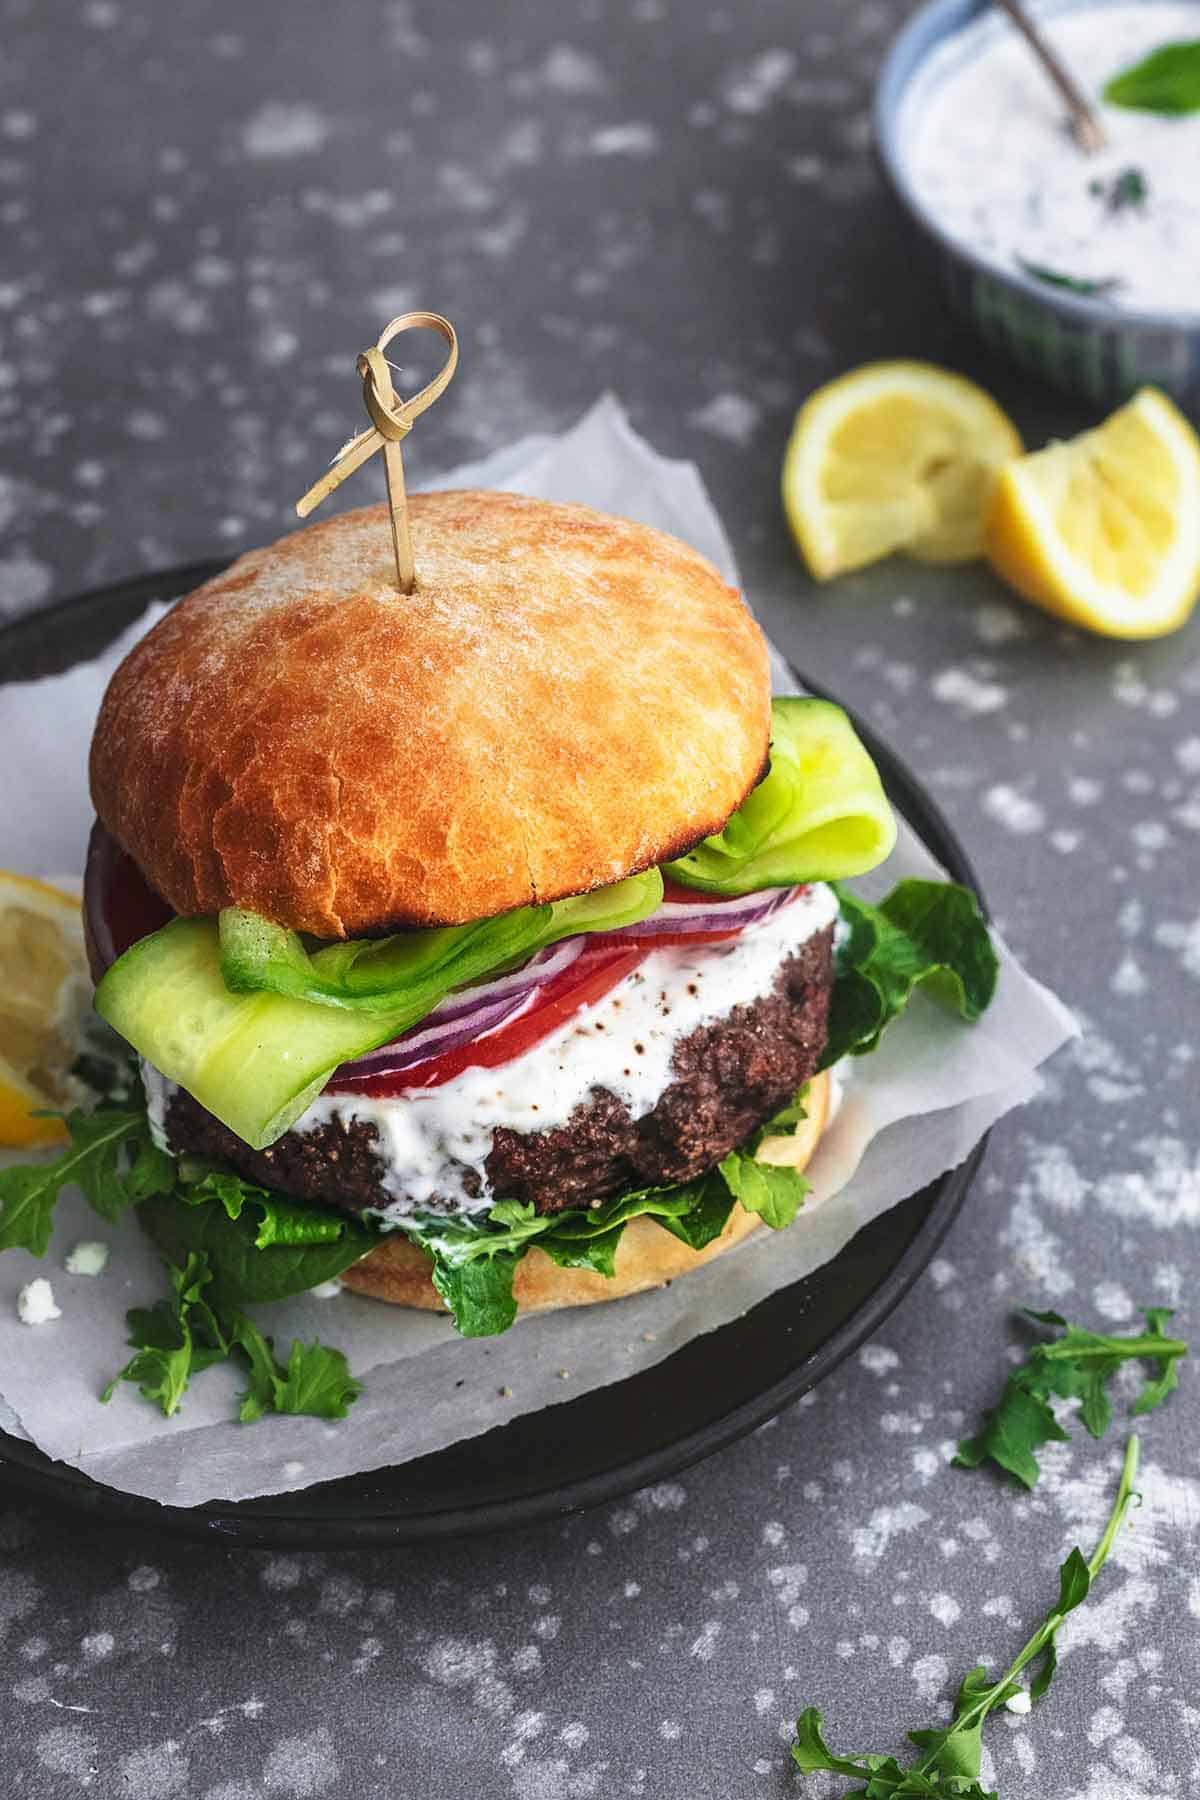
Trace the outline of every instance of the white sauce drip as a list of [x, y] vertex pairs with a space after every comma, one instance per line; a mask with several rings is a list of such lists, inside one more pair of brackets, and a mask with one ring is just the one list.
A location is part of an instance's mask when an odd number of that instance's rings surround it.
[[[1121, 283], [1102, 297], [1114, 307], [1200, 314], [1200, 115], [1169, 117], [1103, 104], [1098, 97], [1109, 79], [1166, 43], [1200, 37], [1200, 5], [1182, 0], [1139, 0], [1118, 5], [1036, 9], [1048, 36], [1097, 108], [1109, 146], [1093, 156], [1080, 153], [1066, 129], [1064, 105], [1025, 45], [998, 9], [938, 48], [908, 87], [899, 121], [902, 153], [915, 189], [941, 227], [1007, 273], [1019, 270], [1018, 258], [1078, 279]], [[1106, 199], [1116, 180], [1130, 168], [1139, 171], [1147, 186], [1144, 204], [1113, 208]]]

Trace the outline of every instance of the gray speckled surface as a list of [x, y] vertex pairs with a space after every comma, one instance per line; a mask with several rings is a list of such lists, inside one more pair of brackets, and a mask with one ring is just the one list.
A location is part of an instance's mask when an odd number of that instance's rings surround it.
[[[1006, 598], [986, 574], [886, 566], [816, 595], [790, 552], [775, 500], [778, 461], [792, 406], [817, 381], [870, 355], [927, 353], [985, 379], [1034, 440], [1083, 416], [984, 360], [952, 327], [879, 187], [867, 142], [869, 86], [900, 4], [768, 0], [726, 9], [676, 0], [558, 6], [549, 1], [157, 7], [144, 0], [0, 0], [0, 610], [11, 613], [120, 574], [247, 546], [287, 525], [289, 502], [357, 419], [352, 354], [403, 304], [443, 306], [462, 328], [465, 366], [453, 392], [419, 427], [408, 461], [423, 474], [531, 428], [562, 424], [611, 384], [650, 439], [701, 464], [774, 636], [901, 747], [958, 824], [1015, 948], [1088, 1018], [1087, 1036], [1055, 1066], [1044, 1097], [997, 1131], [983, 1181], [939, 1258], [877, 1340], [806, 1402], [742, 1445], [618, 1507], [505, 1539], [395, 1555], [239, 1556], [86, 1530], [12, 1501], [0, 1517], [5, 1792], [42, 1796], [361, 1797], [783, 1796], [804, 1791], [785, 1761], [787, 1727], [804, 1701], [823, 1704], [835, 1740], [888, 1748], [944, 1708], [957, 1677], [979, 1657], [1002, 1660], [1054, 1590], [1056, 1561], [1098, 1531], [1120, 1448], [1079, 1439], [1055, 1450], [1032, 1498], [945, 1466], [951, 1440], [998, 1388], [1014, 1298], [1123, 1324], [1137, 1302], [1190, 1301], [1200, 1207], [1195, 1047], [1200, 1008], [1200, 638], [1195, 627], [1155, 647], [1086, 642]], [[989, 1727], [993, 1774], [1007, 1800], [1134, 1800], [1190, 1792], [1200, 1774], [1200, 1431], [1186, 1390], [1146, 1427], [1145, 1500], [1091, 1604], [1065, 1629], [1059, 1683], [1035, 1716]]]

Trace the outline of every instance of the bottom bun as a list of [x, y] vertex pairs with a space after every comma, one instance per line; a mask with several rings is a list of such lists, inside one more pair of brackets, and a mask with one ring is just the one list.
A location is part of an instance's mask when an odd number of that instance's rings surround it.
[[[560, 1267], [540, 1249], [532, 1246], [516, 1265], [512, 1288], [520, 1314], [616, 1299], [665, 1284], [709, 1262], [742, 1241], [760, 1223], [757, 1216], [735, 1205], [721, 1235], [699, 1252], [691, 1249], [647, 1216], [636, 1217], [626, 1225], [616, 1252], [614, 1277], [607, 1277], [594, 1271]], [[367, 1296], [405, 1306], [444, 1311], [446, 1306], [432, 1284], [430, 1259], [424, 1251], [398, 1232], [341, 1275], [342, 1284]], [[805, 1098], [806, 1117], [793, 1135], [766, 1139], [757, 1154], [761, 1161], [803, 1169], [810, 1159], [828, 1116], [829, 1076], [823, 1072], [812, 1079]]]

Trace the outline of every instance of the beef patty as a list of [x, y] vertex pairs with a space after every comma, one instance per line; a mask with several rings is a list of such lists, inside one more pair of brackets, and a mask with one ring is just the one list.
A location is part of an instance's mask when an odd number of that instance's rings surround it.
[[[623, 1100], [598, 1087], [564, 1125], [543, 1132], [524, 1133], [497, 1127], [484, 1165], [493, 1195], [532, 1203], [539, 1214], [574, 1208], [637, 1188], [675, 1185], [705, 1172], [782, 1107], [815, 1072], [824, 1046], [831, 984], [833, 926], [815, 934], [781, 966], [771, 993], [693, 1031], [677, 1045], [671, 1062], [674, 1079], [651, 1111], [635, 1119]], [[170, 1147], [225, 1160], [247, 1178], [305, 1200], [325, 1202], [354, 1213], [395, 1203], [403, 1182], [397, 1175], [388, 1191], [373, 1122], [337, 1117], [309, 1131], [289, 1131], [263, 1152], [253, 1150], [182, 1090], [172, 1097], [165, 1120]], [[456, 1211], [458, 1202], [424, 1202], [424, 1210]], [[462, 1181], [468, 1192], [478, 1189], [478, 1177], [470, 1170]]]

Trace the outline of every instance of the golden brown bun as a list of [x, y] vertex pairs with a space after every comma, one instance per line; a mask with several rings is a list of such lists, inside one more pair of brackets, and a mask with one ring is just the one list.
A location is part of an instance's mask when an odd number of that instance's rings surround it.
[[[757, 1216], [735, 1205], [722, 1235], [702, 1251], [693, 1251], [648, 1217], [636, 1217], [626, 1226], [617, 1249], [615, 1275], [611, 1279], [593, 1271], [561, 1268], [541, 1250], [532, 1247], [515, 1267], [513, 1290], [521, 1314], [611, 1300], [665, 1284], [712, 1260], [745, 1238], [758, 1224]], [[446, 1310], [430, 1278], [430, 1257], [398, 1233], [344, 1272], [341, 1282], [360, 1293], [392, 1303], [429, 1310]], [[793, 1136], [766, 1140], [759, 1153], [762, 1160], [804, 1169], [826, 1122], [829, 1094], [827, 1073], [821, 1073], [812, 1080], [805, 1101], [807, 1116]]]
[[90, 759], [96, 813], [176, 912], [195, 916], [237, 904], [328, 939], [388, 925], [459, 923], [598, 887], [662, 861], [722, 827], [760, 775], [768, 750], [770, 714], [766, 644], [743, 602], [705, 559], [667, 534], [590, 510], [492, 491], [414, 495], [409, 506], [418, 585], [409, 597], [394, 590], [390, 528], [383, 506], [350, 512], [246, 555], [167, 614], [116, 670], [101, 708]]

